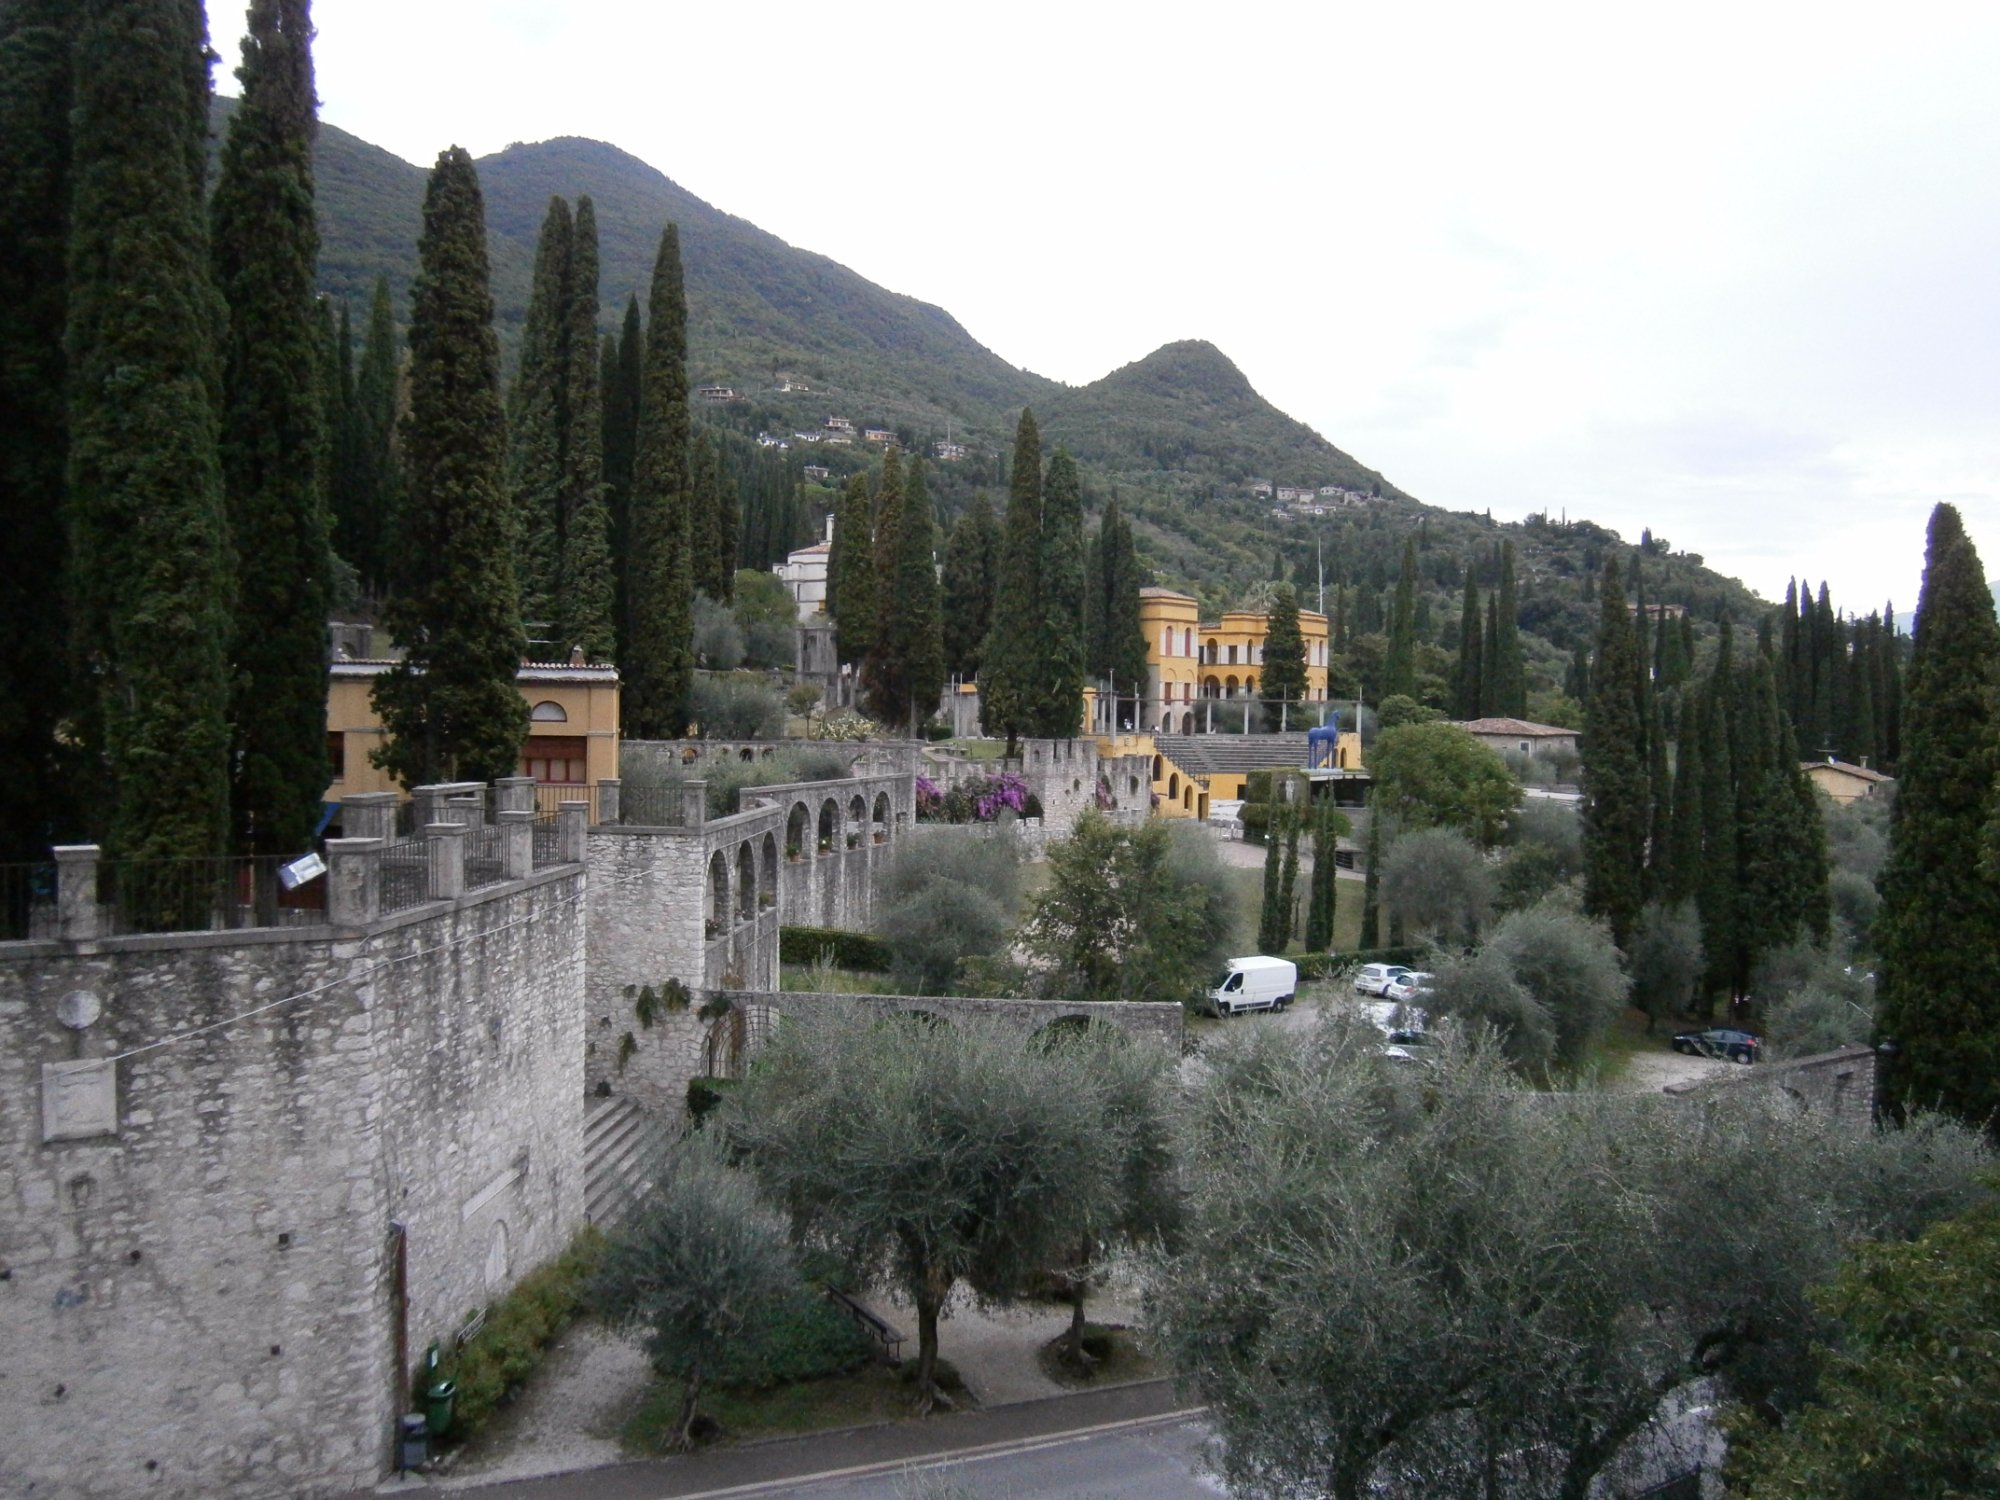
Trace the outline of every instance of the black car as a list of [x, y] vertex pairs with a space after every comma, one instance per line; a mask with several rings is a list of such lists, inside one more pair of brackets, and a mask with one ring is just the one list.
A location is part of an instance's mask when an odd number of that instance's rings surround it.
[[1674, 1049], [1685, 1054], [1723, 1059], [1747, 1064], [1757, 1061], [1761, 1051], [1761, 1038], [1753, 1033], [1733, 1028], [1712, 1028], [1706, 1030], [1677, 1033], [1671, 1041]]

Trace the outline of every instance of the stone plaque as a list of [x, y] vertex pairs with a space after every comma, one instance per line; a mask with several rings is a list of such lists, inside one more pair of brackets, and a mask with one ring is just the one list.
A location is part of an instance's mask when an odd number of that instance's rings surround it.
[[96, 1022], [102, 1014], [102, 1003], [92, 991], [78, 989], [64, 994], [57, 1003], [57, 1018], [64, 1027], [74, 1030], [84, 1030]]
[[118, 1134], [116, 1064], [110, 1058], [42, 1064], [43, 1142], [70, 1140]]

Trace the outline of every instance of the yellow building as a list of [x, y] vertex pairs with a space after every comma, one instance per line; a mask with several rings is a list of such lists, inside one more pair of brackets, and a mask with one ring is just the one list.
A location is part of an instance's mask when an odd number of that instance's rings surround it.
[[1875, 795], [1894, 783], [1892, 778], [1865, 765], [1850, 764], [1830, 758], [1824, 760], [1801, 763], [1801, 768], [1818, 789], [1826, 794], [1836, 803], [1844, 805]]
[[[619, 775], [619, 679], [616, 667], [553, 663], [523, 663], [517, 674], [518, 689], [529, 705], [530, 723], [516, 775], [533, 776], [538, 783], [538, 801], [551, 807], [564, 796], [585, 799], [587, 787]], [[381, 744], [386, 734], [369, 698], [374, 682], [396, 664], [386, 660], [337, 660], [330, 665], [327, 714], [328, 750], [332, 780], [324, 799], [331, 803], [348, 794], [401, 790], [393, 778], [370, 763], [369, 752]], [[540, 786], [558, 789], [544, 794]]]
[[[1257, 697], [1270, 618], [1267, 612], [1228, 611], [1215, 623], [1201, 623], [1196, 599], [1172, 590], [1151, 586], [1140, 591], [1140, 615], [1148, 646], [1146, 696], [1139, 703], [1136, 724], [1121, 723], [1114, 727], [1186, 734], [1210, 732], [1238, 719]], [[1301, 610], [1299, 618], [1306, 651], [1307, 703], [1326, 702], [1329, 637], [1327, 617], [1317, 612]], [[1318, 722], [1318, 712], [1307, 712], [1295, 727], [1301, 729]], [[1121, 721], [1131, 714], [1121, 703]]]

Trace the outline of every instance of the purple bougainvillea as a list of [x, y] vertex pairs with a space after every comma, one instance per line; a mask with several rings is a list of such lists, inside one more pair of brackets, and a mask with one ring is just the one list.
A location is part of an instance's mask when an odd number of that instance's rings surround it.
[[945, 790], [921, 775], [915, 783], [918, 820], [951, 823], [992, 822], [1008, 811], [1019, 817], [1027, 811], [1030, 798], [1026, 784], [1018, 774], [1004, 773], [960, 780]]

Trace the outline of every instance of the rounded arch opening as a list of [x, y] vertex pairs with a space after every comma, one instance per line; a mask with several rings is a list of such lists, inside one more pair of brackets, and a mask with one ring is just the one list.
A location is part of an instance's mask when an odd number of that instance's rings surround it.
[[749, 921], [756, 911], [756, 862], [752, 846], [747, 842], [738, 846], [736, 855], [737, 877], [736, 900], [733, 915], [737, 923]]
[[724, 854], [719, 849], [713, 853], [709, 862], [707, 886], [705, 894], [705, 916], [706, 936], [712, 938], [718, 935], [727, 922], [729, 911], [729, 872]]
[[530, 711], [531, 722], [542, 723], [568, 723], [567, 711], [559, 704], [549, 699], [535, 704]]
[[788, 859], [802, 859], [810, 856], [811, 824], [810, 814], [805, 803], [793, 803], [788, 816], [786, 831], [786, 854]]
[[779, 884], [779, 864], [776, 834], [766, 833], [762, 843], [758, 890], [759, 909], [773, 908], [777, 905]]

